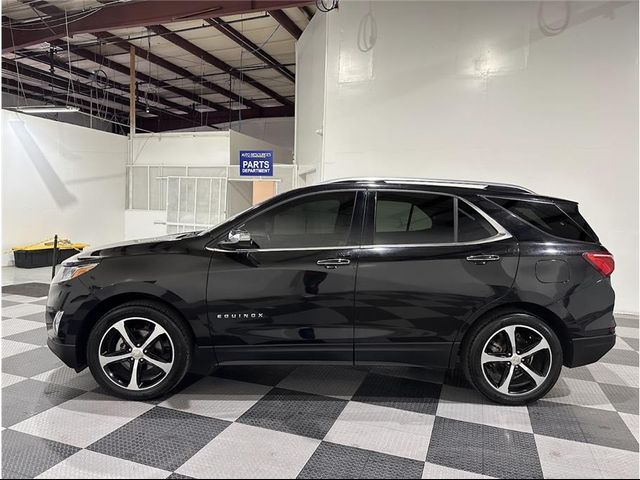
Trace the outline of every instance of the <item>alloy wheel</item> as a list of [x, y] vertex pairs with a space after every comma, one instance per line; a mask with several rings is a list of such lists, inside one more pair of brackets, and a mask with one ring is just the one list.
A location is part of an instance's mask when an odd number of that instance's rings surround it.
[[118, 386], [130, 390], [137, 391], [150, 389], [162, 382], [172, 369], [175, 357], [174, 345], [168, 332], [156, 322], [147, 318], [139, 317], [131, 317], [118, 321], [109, 327], [100, 342], [98, 356], [100, 366], [107, 377]]
[[480, 361], [483, 374], [490, 386], [502, 394], [515, 396], [529, 394], [543, 385], [550, 372], [553, 358], [550, 345], [544, 336], [538, 331], [530, 326], [520, 325], [509, 325], [496, 331], [484, 345]]

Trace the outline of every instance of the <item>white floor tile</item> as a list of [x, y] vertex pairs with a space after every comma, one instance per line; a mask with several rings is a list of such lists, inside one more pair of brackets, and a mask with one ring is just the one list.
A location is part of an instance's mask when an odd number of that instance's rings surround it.
[[45, 325], [42, 323], [16, 318], [12, 318], [1, 322], [0, 323], [1, 336], [4, 338], [13, 335], [42, 327]]
[[151, 409], [153, 405], [141, 402], [132, 402], [121, 400], [117, 400], [112, 397], [92, 392], [88, 392], [15, 425], [10, 429], [79, 447], [84, 448]]
[[234, 421], [244, 413], [267, 393], [272, 389], [267, 386], [214, 377], [205, 377], [178, 394], [174, 395], [160, 404], [160, 406], [229, 421]]
[[11, 285], [15, 284], [33, 282], [50, 283], [51, 279], [51, 273], [52, 269], [51, 266], [30, 269], [18, 268], [14, 266], [9, 266], [5, 267], [2, 267], [2, 285]]
[[494, 478], [488, 476], [466, 471], [447, 467], [426, 462], [424, 467], [422, 479], [488, 479]]
[[617, 326], [616, 329], [616, 335], [622, 337], [639, 339], [640, 328], [627, 327], [623, 327]]
[[178, 469], [177, 473], [198, 478], [295, 478], [315, 451], [320, 441], [304, 437], [242, 424], [234, 423], [226, 429]]
[[6, 317], [15, 318], [26, 316], [38, 313], [42, 313], [44, 317], [44, 313], [47, 308], [43, 305], [34, 304], [30, 303], [26, 303], [24, 304], [14, 305], [2, 309], [2, 316]]
[[366, 372], [352, 368], [343, 368], [328, 366], [302, 366], [295, 370], [278, 384], [278, 387], [292, 390], [350, 400], [366, 376]]
[[2, 358], [5, 358], [35, 349], [40, 348], [39, 346], [5, 339], [3, 338], [1, 341], [1, 354]]
[[640, 431], [639, 433], [640, 427], [639, 416], [634, 414], [620, 413], [619, 411], [619, 415], [622, 419], [631, 432], [635, 437], [637, 441], [640, 441]]
[[350, 402], [342, 412], [324, 439], [326, 441], [413, 459], [420, 461], [425, 461], [434, 421], [434, 416], [385, 407], [366, 404], [358, 402]]
[[69, 367], [63, 366], [38, 375], [32, 378], [39, 380], [65, 386], [87, 391], [94, 390], [99, 386], [88, 369], [78, 373]]
[[438, 404], [437, 415], [443, 417], [463, 421], [482, 424], [499, 428], [533, 433], [528, 410], [525, 406], [504, 406], [490, 402], [473, 390], [444, 385], [442, 389], [441, 396]]
[[31, 303], [36, 301], [39, 299], [36, 297], [26, 296], [22, 295], [10, 294], [3, 294], [2, 296], [2, 300], [5, 300], [13, 302], [22, 303]]
[[44, 478], [59, 479], [63, 478], [86, 479], [105, 479], [112, 478], [127, 479], [131, 478], [154, 479], [163, 479], [168, 477], [172, 473], [170, 472], [95, 452], [87, 450], [81, 450], [34, 478]]
[[588, 444], [539, 435], [535, 435], [535, 439], [543, 474], [545, 478], [601, 478], [602, 475], [595, 457]]
[[638, 466], [639, 456], [638, 452], [634, 452], [591, 444], [589, 446], [593, 455], [604, 478], [632, 478], [637, 479], [639, 475], [639, 470]]
[[1, 373], [2, 377], [1, 388], [4, 388], [19, 382], [26, 379], [25, 377], [24, 377], [13, 375], [6, 373]]
[[622, 337], [618, 336], [616, 338], [615, 349], [626, 350], [634, 350], [628, 343], [624, 341]]
[[594, 382], [568, 378], [560, 378], [554, 387], [544, 398], [544, 400], [554, 402], [615, 411], [614, 407], [610, 402], [598, 383]]
[[639, 370], [638, 366], [632, 366], [602, 363], [601, 361], [587, 366], [592, 375], [597, 382], [639, 388]]

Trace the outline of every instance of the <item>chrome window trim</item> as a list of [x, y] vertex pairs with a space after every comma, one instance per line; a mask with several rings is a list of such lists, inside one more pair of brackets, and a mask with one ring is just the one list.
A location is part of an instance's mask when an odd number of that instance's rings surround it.
[[[452, 194], [438, 192], [418, 191], [402, 189], [383, 190], [389, 192], [428, 194], [443, 195], [452, 197], [461, 201], [479, 213], [497, 232], [495, 235], [478, 240], [463, 242], [430, 243], [386, 244], [372, 244], [360, 245], [332, 246], [304, 247], [291, 247], [260, 249], [235, 249], [229, 250], [216, 247], [206, 247], [207, 250], [222, 253], [278, 252], [299, 251], [353, 250], [365, 250], [399, 248], [407, 248], [467, 246], [480, 245], [508, 239], [513, 237], [506, 229], [481, 209], [465, 199]], [[338, 191], [360, 191], [361, 189], [335, 190]], [[278, 205], [276, 205], [270, 208], [274, 208]]]

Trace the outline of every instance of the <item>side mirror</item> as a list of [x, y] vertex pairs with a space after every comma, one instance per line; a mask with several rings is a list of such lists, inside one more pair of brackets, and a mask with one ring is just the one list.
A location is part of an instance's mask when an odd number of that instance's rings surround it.
[[251, 244], [251, 236], [249, 232], [245, 230], [239, 229], [234, 229], [229, 232], [228, 237], [226, 241], [221, 242], [222, 245], [229, 246], [245, 246]]

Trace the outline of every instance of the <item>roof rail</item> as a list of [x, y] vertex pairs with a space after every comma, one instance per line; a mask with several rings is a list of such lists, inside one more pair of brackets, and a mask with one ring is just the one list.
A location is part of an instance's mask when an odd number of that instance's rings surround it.
[[534, 194], [536, 193], [528, 189], [517, 185], [501, 183], [472, 181], [463, 180], [435, 179], [400, 177], [395, 178], [387, 177], [352, 177], [348, 178], [340, 178], [321, 182], [325, 184], [349, 182], [380, 182], [390, 184], [408, 184], [455, 187], [462, 188], [486, 189], [495, 187], [522, 192], [529, 194]]

